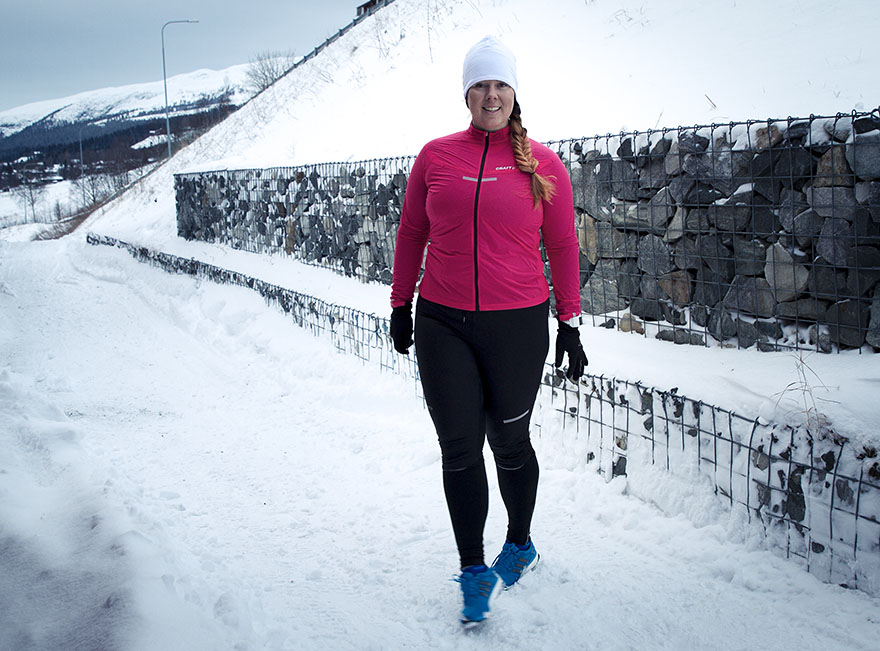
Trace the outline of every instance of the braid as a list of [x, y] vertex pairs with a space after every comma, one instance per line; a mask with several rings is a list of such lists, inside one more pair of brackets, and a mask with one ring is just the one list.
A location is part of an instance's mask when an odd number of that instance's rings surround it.
[[510, 124], [510, 137], [516, 164], [519, 170], [531, 175], [531, 191], [534, 201], [534, 208], [538, 207], [542, 201], [550, 202], [555, 194], [555, 177], [542, 175], [537, 173], [539, 161], [533, 156], [526, 129], [522, 126], [521, 111], [518, 101], [514, 100], [514, 106], [509, 120]]

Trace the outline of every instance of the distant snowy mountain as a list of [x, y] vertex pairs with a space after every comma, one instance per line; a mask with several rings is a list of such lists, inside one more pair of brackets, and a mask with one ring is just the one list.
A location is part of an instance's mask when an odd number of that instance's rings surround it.
[[[93, 122], [98, 120], [114, 118], [134, 118], [164, 114], [165, 103], [163, 81], [158, 81], [92, 90], [66, 97], [27, 104], [0, 112], [0, 137], [8, 137], [38, 123], [52, 122], [59, 123]], [[235, 105], [241, 105], [250, 97], [245, 88], [247, 63], [217, 71], [204, 69], [167, 78], [168, 102], [178, 112], [191, 112], [223, 98]]]

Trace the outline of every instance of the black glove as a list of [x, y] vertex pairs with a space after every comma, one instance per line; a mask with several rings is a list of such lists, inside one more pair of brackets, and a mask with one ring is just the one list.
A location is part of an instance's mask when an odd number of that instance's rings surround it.
[[390, 323], [390, 335], [392, 339], [395, 350], [402, 354], [408, 354], [408, 350], [413, 343], [413, 331], [412, 302], [408, 301], [404, 305], [393, 308]]
[[579, 333], [578, 329], [559, 321], [558, 331], [556, 339], [556, 346], [555, 367], [560, 368], [563, 360], [564, 354], [568, 354], [569, 365], [565, 376], [571, 380], [577, 382], [580, 378], [588, 361], [580, 341]]

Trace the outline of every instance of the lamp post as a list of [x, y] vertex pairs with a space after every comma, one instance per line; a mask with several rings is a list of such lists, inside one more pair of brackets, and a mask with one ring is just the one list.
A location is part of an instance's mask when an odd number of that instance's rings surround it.
[[168, 150], [168, 159], [172, 156], [171, 143], [170, 122], [168, 104], [166, 69], [165, 59], [164, 36], [164, 30], [169, 24], [182, 23], [198, 23], [198, 20], [172, 20], [163, 24], [161, 31], [162, 49], [163, 79], [165, 102], [166, 128], [166, 134]]

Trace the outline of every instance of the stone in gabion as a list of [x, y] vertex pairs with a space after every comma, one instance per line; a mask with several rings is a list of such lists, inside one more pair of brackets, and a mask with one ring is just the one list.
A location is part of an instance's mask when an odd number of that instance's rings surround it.
[[860, 182], [855, 185], [855, 197], [858, 203], [866, 208], [874, 221], [880, 224], [880, 182]]
[[728, 288], [728, 283], [721, 278], [716, 272], [705, 266], [701, 266], [697, 271], [694, 286], [693, 300], [696, 304], [704, 306], [713, 307], [719, 304]]
[[696, 243], [697, 251], [702, 260], [702, 263], [708, 266], [726, 281], [728, 281], [733, 277], [734, 273], [733, 255], [731, 249], [724, 244], [719, 236], [712, 234], [698, 237]]
[[624, 309], [626, 305], [625, 300], [618, 294], [618, 277], [621, 265], [619, 261], [611, 260], [600, 260], [593, 272], [587, 281], [581, 293], [581, 305], [583, 312], [591, 314], [601, 314]]
[[723, 305], [728, 309], [742, 312], [761, 317], [769, 317], [775, 314], [776, 302], [770, 284], [763, 278], [757, 277], [736, 276], [723, 300]]
[[809, 272], [805, 266], [796, 263], [790, 252], [777, 243], [768, 248], [766, 252], [766, 263], [764, 269], [764, 275], [773, 290], [776, 301], [787, 301], [795, 298], [806, 289], [809, 279]]
[[778, 219], [783, 229], [788, 232], [792, 232], [793, 224], [795, 216], [810, 208], [806, 195], [802, 192], [787, 188], [783, 190], [777, 210]]
[[782, 302], [777, 305], [776, 310], [776, 316], [779, 318], [797, 322], [803, 321], [810, 322], [818, 322], [823, 318], [830, 304], [824, 301], [820, 301], [814, 298], [803, 298], [798, 300]]
[[795, 216], [791, 226], [790, 231], [799, 245], [803, 247], [807, 247], [813, 243], [821, 231], [824, 224], [825, 219], [819, 215], [813, 209], [808, 209]]
[[836, 268], [830, 263], [822, 258], [818, 258], [813, 264], [810, 271], [809, 291], [816, 298], [835, 302], [847, 296], [847, 279], [845, 271]]
[[861, 301], [848, 299], [831, 305], [825, 314], [824, 321], [828, 324], [831, 340], [835, 343], [855, 348], [861, 347], [865, 342], [867, 332], [869, 313], [869, 308], [867, 304]]
[[675, 245], [673, 251], [674, 262], [677, 269], [699, 269], [703, 263], [698, 251], [695, 238], [686, 237], [679, 240]]
[[765, 270], [767, 245], [759, 239], [755, 239], [749, 240], [741, 238], [734, 238], [732, 243], [733, 247], [734, 265], [734, 272], [738, 275], [754, 276], [761, 275]]
[[639, 241], [637, 262], [639, 269], [653, 276], [659, 276], [673, 270], [674, 266], [672, 256], [672, 252], [662, 238], [655, 235], [645, 235]]
[[813, 210], [823, 217], [833, 217], [853, 221], [858, 205], [855, 198], [854, 190], [850, 187], [818, 187], [814, 186], [806, 189], [807, 200]]
[[678, 270], [665, 274], [656, 280], [668, 298], [672, 300], [673, 304], [680, 306], [686, 306], [691, 302], [692, 296], [692, 280], [688, 272], [682, 270]]
[[595, 259], [592, 251], [588, 248], [587, 255], [593, 265], [601, 258], [635, 258], [638, 253], [638, 236], [634, 233], [626, 233], [615, 228], [607, 222], [598, 222], [596, 226], [596, 240]]
[[706, 327], [712, 337], [718, 341], [722, 342], [727, 340], [736, 335], [736, 325], [730, 314], [724, 308], [715, 308], [710, 311], [708, 321]]
[[854, 133], [846, 146], [846, 158], [854, 174], [862, 181], [876, 180], [880, 179], [880, 130], [874, 130], [862, 133]]
[[803, 179], [812, 176], [813, 168], [815, 161], [809, 151], [802, 147], [790, 147], [782, 151], [777, 160], [774, 166], [774, 176], [779, 179], [784, 187], [794, 187]]
[[844, 146], [834, 145], [819, 159], [815, 172], [815, 177], [812, 183], [813, 187], [847, 186], [852, 187], [855, 181], [854, 176], [846, 158]]
[[611, 193], [614, 198], [625, 201], [637, 201], [641, 196], [638, 175], [636, 171], [628, 161], [619, 159], [613, 159], [611, 163], [611, 177], [610, 181]]
[[851, 226], [848, 221], [840, 218], [831, 218], [825, 220], [816, 244], [816, 250], [819, 255], [833, 265], [842, 267], [847, 265], [853, 256], [853, 239]]
[[859, 246], [854, 251], [854, 268], [847, 270], [847, 296], [852, 297], [860, 297], [870, 293], [880, 278], [880, 249], [870, 246]]

